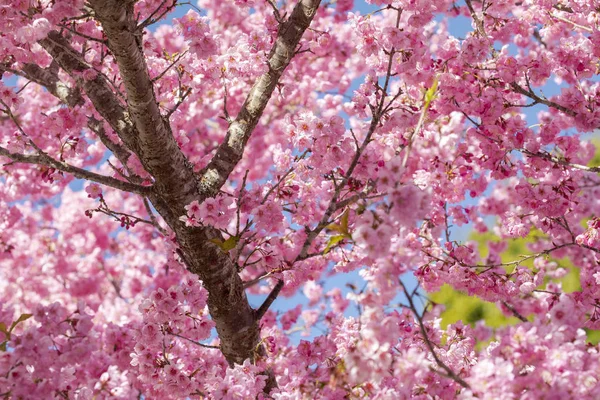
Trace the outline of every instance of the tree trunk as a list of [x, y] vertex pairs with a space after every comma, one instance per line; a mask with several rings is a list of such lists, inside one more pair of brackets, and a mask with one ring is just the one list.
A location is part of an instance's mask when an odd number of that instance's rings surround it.
[[[214, 157], [198, 176], [174, 140], [168, 120], [160, 114], [142, 50], [142, 33], [136, 24], [132, 2], [117, 0], [91, 0], [90, 4], [108, 39], [108, 46], [117, 62], [127, 95], [127, 107], [121, 106], [100, 76], [82, 84], [84, 90], [101, 114], [113, 127], [127, 147], [138, 156], [142, 164], [154, 179], [150, 200], [175, 233], [181, 256], [190, 271], [198, 275], [208, 292], [208, 306], [220, 339], [220, 348], [230, 365], [249, 359], [254, 360], [260, 341], [259, 318], [250, 305], [235, 266], [229, 256], [209, 240], [221, 236], [218, 231], [210, 227], [187, 227], [178, 219], [186, 213], [184, 207], [195, 200], [202, 201], [218, 193], [241, 158], [246, 144], [283, 72], [295, 54], [300, 39], [316, 14], [320, 0], [300, 0], [287, 21], [281, 23], [276, 41], [269, 55], [269, 71], [257, 79], [239, 113], [230, 126]], [[56, 32], [41, 43], [67, 72], [77, 72], [87, 67], [68, 48]]]

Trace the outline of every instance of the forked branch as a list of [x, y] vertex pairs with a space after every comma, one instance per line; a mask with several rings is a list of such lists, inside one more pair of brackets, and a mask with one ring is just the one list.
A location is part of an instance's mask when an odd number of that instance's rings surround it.
[[216, 195], [242, 157], [244, 149], [266, 106], [284, 71], [296, 53], [297, 47], [304, 32], [308, 28], [318, 9], [321, 0], [301, 0], [296, 5], [288, 20], [280, 26], [277, 38], [268, 58], [268, 71], [258, 78], [249, 93], [240, 111], [229, 127], [225, 138], [218, 148], [215, 155], [201, 174], [200, 190], [202, 199]]

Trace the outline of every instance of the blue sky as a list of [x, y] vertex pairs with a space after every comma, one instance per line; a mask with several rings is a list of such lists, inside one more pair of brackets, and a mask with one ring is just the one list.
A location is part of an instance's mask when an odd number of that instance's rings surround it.
[[[352, 290], [346, 285], [351, 284], [361, 289], [365, 283], [356, 271], [351, 273], [335, 276], [322, 281], [324, 293], [338, 286], [344, 294]], [[450, 33], [462, 40], [469, 32], [473, 31], [470, 18], [462, 17], [453, 18], [448, 24]], [[274, 303], [273, 310], [284, 311], [293, 308], [298, 304], [307, 305], [308, 301], [300, 290], [296, 295], [290, 298], [280, 298]], [[471, 229], [470, 224], [462, 227], [453, 227], [453, 240], [463, 241], [467, 239]], [[165, 23], [169, 23], [174, 18], [178, 18], [186, 14], [192, 8], [189, 4], [176, 7], [175, 11], [168, 15]], [[355, 1], [355, 11], [366, 14], [378, 8], [363, 1]], [[536, 120], [536, 113], [546, 108], [542, 106], [536, 106], [524, 110], [529, 124], [534, 124]], [[559, 92], [560, 86], [551, 81], [542, 89], [545, 96], [550, 96]], [[416, 281], [412, 275], [408, 274], [402, 278], [410, 289], [416, 285]], [[257, 308], [265, 297], [250, 295], [250, 303]], [[83, 181], [77, 180], [72, 183], [71, 187], [76, 190], [80, 190], [84, 185]], [[348, 92], [352, 93], [363, 80], [359, 79], [354, 81]], [[356, 308], [351, 304], [347, 311], [347, 315], [357, 315]], [[16, 80], [12, 78], [7, 80], [3, 78], [3, 83], [10, 85], [16, 85]], [[472, 205], [476, 200], [469, 199], [462, 203], [465, 205]], [[403, 296], [398, 296], [395, 302], [402, 301]], [[313, 330], [312, 336], [319, 334], [318, 330]], [[435, 20], [441, 20], [444, 16], [438, 15]], [[155, 29], [160, 23], [150, 28]], [[457, 4], [463, 4], [462, 0]]]
[[[320, 282], [323, 287], [323, 292], [325, 293], [334, 288], [338, 287], [345, 294], [351, 291], [348, 285], [353, 285], [360, 290], [364, 285], [364, 281], [359, 275], [359, 270], [344, 274], [340, 274], [327, 278], [325, 273], [324, 279]], [[279, 312], [284, 312], [294, 308], [299, 304], [303, 305], [303, 309], [308, 309], [308, 300], [304, 295], [300, 289], [293, 297], [287, 298], [281, 297], [272, 305], [272, 310]], [[355, 1], [355, 10], [362, 14], [366, 14], [378, 8], [363, 1]], [[187, 13], [192, 7], [188, 5], [178, 7], [168, 16], [167, 20], [172, 20], [172, 18], [179, 18]], [[265, 296], [261, 295], [249, 295], [249, 301], [253, 307], [258, 307], [262, 302]], [[411, 274], [407, 274], [403, 279], [409, 288], [414, 288], [417, 282]], [[362, 79], [356, 79], [348, 91], [349, 95], [362, 83]], [[346, 315], [357, 315], [356, 307], [351, 304], [346, 311]], [[315, 328], [308, 337], [313, 337], [320, 334], [319, 328]], [[298, 340], [305, 337], [299, 333], [294, 334], [294, 340]], [[403, 296], [399, 296], [396, 300], [396, 302], [400, 301]]]

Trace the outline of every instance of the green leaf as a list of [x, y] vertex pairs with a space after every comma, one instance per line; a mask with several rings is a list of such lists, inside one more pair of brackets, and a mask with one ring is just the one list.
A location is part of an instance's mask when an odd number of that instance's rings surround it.
[[323, 251], [324, 254], [326, 254], [335, 246], [342, 241], [347, 238], [350, 238], [350, 235], [346, 234], [339, 234], [341, 235], [336, 235], [331, 237], [329, 240], [327, 245]]
[[225, 252], [227, 252], [235, 248], [237, 245], [240, 239], [240, 238], [236, 236], [232, 236], [226, 240], [221, 247]]
[[13, 322], [8, 332], [10, 334], [14, 329], [20, 322], [23, 322], [32, 317], [32, 314], [28, 314], [24, 313], [25, 314], [21, 314], [21, 315], [17, 320]]
[[209, 240], [213, 243], [219, 246], [220, 249], [226, 253], [235, 248], [237, 245], [240, 239], [238, 236], [232, 236], [227, 239], [228, 240], [222, 241], [216, 238]]
[[349, 235], [348, 227], [348, 223], [349, 211], [347, 208], [341, 216], [339, 220], [340, 224], [332, 223], [326, 226], [327, 229], [335, 231], [341, 234]]
[[453, 324], [460, 320], [467, 324], [472, 324], [480, 320], [484, 320], [486, 325], [494, 328], [507, 325], [515, 324], [519, 322], [516, 318], [505, 316], [496, 304], [484, 301], [476, 297], [473, 297], [456, 290], [447, 284], [444, 284], [439, 291], [433, 293], [429, 293], [429, 298], [435, 303], [445, 305], [445, 310], [441, 315], [442, 320], [441, 324], [444, 328], [449, 324]]
[[4, 323], [0, 322], [0, 332], [2, 332], [6, 334], [7, 333], [8, 333], [6, 326]]
[[424, 110], [427, 110], [429, 107], [431, 102], [435, 99], [439, 81], [438, 80], [437, 75], [434, 79], [432, 86], [426, 91], [424, 100], [425, 102], [424, 106]]
[[598, 330], [593, 330], [585, 328], [585, 330], [587, 334], [587, 341], [595, 346], [596, 345], [600, 342], [600, 331]]
[[357, 215], [362, 215], [366, 210], [366, 205], [364, 204], [359, 204], [355, 211]]
[[[429, 298], [436, 303], [443, 304], [447, 307], [441, 315], [441, 322], [442, 328], [461, 319], [464, 323], [473, 323], [479, 320], [484, 320], [486, 325], [493, 328], [518, 323], [518, 319], [504, 314], [498, 306], [455, 290], [448, 285], [444, 285], [439, 292], [429, 294]], [[529, 236], [522, 238], [517, 238], [509, 241], [506, 250], [500, 254], [501, 261], [505, 263], [519, 260], [522, 256], [531, 254], [530, 244], [541, 237], [546, 237], [543, 233], [533, 228]], [[560, 278], [553, 279], [545, 278], [544, 282], [548, 283], [552, 281], [561, 283], [564, 292], [568, 293], [581, 290], [580, 275], [580, 270], [567, 258], [558, 259], [548, 256], [550, 260], [557, 262], [561, 267], [567, 270], [567, 274]], [[484, 234], [476, 233], [470, 234], [470, 239], [477, 242], [480, 256], [484, 259], [489, 255], [489, 243], [500, 241], [500, 238], [492, 233], [488, 232]], [[588, 340], [594, 344], [600, 342], [600, 332], [589, 331]], [[534, 259], [519, 262], [519, 265], [526, 267], [535, 272]], [[508, 273], [514, 270], [514, 265], [509, 265], [504, 267]]]
[[592, 159], [588, 162], [587, 166], [592, 167], [596, 167], [600, 166], [600, 140], [596, 139], [592, 139], [591, 141], [594, 145], [596, 149], [596, 151]]
[[2, 341], [4, 342], [0, 343], [0, 351], [1, 351], [5, 352], [7, 349], [7, 345], [8, 341]]
[[344, 230], [344, 233], [349, 233], [348, 231], [348, 227], [349, 211], [347, 208], [342, 215], [340, 219], [342, 229]]

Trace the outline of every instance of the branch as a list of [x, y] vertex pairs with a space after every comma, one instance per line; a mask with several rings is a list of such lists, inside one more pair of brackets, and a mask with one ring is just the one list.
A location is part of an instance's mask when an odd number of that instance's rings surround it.
[[285, 69], [292, 60], [304, 31], [308, 28], [318, 9], [321, 0], [299, 0], [288, 20], [280, 26], [277, 38], [268, 58], [269, 70], [258, 78], [247, 97], [239, 113], [228, 129], [225, 139], [219, 146], [214, 156], [207, 166], [201, 172], [200, 190], [202, 199], [215, 196], [226, 181], [229, 175], [243, 156], [244, 149], [265, 108]]
[[138, 28], [140, 31], [146, 27], [155, 23], [161, 19], [174, 8], [177, 4], [177, 0], [173, 0], [172, 4], [168, 7], [156, 17], [156, 15], [162, 7], [166, 4], [167, 0], [163, 0], [157, 8], [140, 24]]
[[244, 289], [246, 289], [253, 286], [274, 273], [274, 271], [269, 271], [271, 272], [267, 272], [263, 273], [257, 277], [249, 281], [244, 281], [243, 284]]
[[516, 83], [512, 82], [511, 86], [516, 92], [525, 96], [533, 100], [537, 103], [543, 104], [549, 107], [554, 108], [568, 115], [575, 117], [577, 114], [576, 112], [563, 106], [556, 103], [548, 100], [537, 95], [531, 90], [526, 90]]
[[[382, 95], [379, 99], [379, 103], [372, 107], [373, 114], [367, 134], [359, 148], [358, 146], [346, 173], [342, 178], [340, 183], [335, 186], [334, 194], [331, 199], [328, 206], [321, 219], [315, 228], [308, 230], [308, 234], [304, 242], [300, 251], [292, 261], [287, 263], [291, 268], [296, 262], [320, 255], [320, 252], [312, 254], [308, 253], [311, 245], [325, 227], [330, 223], [330, 219], [335, 212], [340, 209], [339, 202], [342, 191], [346, 184], [349, 180], [358, 164], [361, 157], [367, 146], [371, 141], [372, 136], [378, 126], [383, 114], [385, 104], [385, 100], [392, 75], [391, 68], [394, 53], [393, 48], [389, 56], [389, 61], [384, 85], [381, 89]], [[284, 284], [280, 279], [265, 301], [257, 311], [257, 315], [264, 315], [268, 308], [274, 301], [280, 292]], [[262, 276], [244, 284], [245, 287], [252, 286], [265, 276]], [[367, 196], [372, 188], [365, 191]], [[275, 187], [279, 185], [283, 179], [282, 177]], [[396, 23], [399, 24], [399, 17]], [[305, 152], [302, 157], [307, 153]]]
[[[80, 86], [76, 86], [72, 88], [58, 78], [58, 64], [55, 59], [49, 68], [42, 68], [35, 64], [28, 63], [24, 65], [20, 71], [7, 68], [0, 66], [0, 71], [7, 71], [19, 76], [21, 76], [46, 88], [48, 91], [62, 102], [72, 108], [84, 104], [85, 101], [81, 94]], [[88, 119], [88, 127], [97, 134], [101, 141], [116, 157], [127, 168], [127, 161], [131, 154], [126, 148], [108, 138], [101, 121], [96, 120], [93, 116]]]
[[125, 227], [127, 229], [132, 228], [138, 223], [142, 223], [155, 226], [153, 221], [144, 219], [131, 214], [115, 211], [110, 208], [106, 202], [102, 195], [99, 200], [100, 203], [98, 207], [94, 209], [90, 209], [86, 210], [86, 214], [91, 218], [94, 212], [103, 214], [113, 218], [116, 221], [121, 223], [121, 227]]
[[58, 26], [76, 35], [88, 40], [99, 43], [103, 45], [106, 45], [107, 43], [106, 39], [97, 38], [92, 36], [87, 35], [79, 32], [75, 29], [70, 27], [66, 25], [68, 24], [63, 24]]
[[36, 64], [26, 63], [21, 70], [16, 70], [0, 65], [0, 71], [6, 71], [25, 78], [44, 87], [53, 95], [61, 101], [71, 107], [84, 104], [85, 101], [82, 96], [78, 87], [72, 88], [60, 80], [58, 76], [58, 71], [53, 62], [49, 68], [42, 68]]
[[[250, 94], [240, 114], [217, 153], [208, 171], [208, 176], [218, 175], [215, 162], [221, 172], [220, 183], [207, 185], [215, 191], [205, 190], [208, 180], [201, 185], [192, 165], [185, 157], [174, 138], [167, 118], [160, 114], [143, 51], [143, 37], [136, 23], [133, 1], [105, 0], [89, 0], [108, 40], [108, 46], [118, 65], [127, 97], [127, 116], [135, 130], [134, 150], [147, 171], [154, 176], [153, 195], [149, 196], [154, 206], [174, 231], [181, 255], [189, 270], [201, 279], [208, 292], [207, 304], [221, 342], [220, 349], [230, 365], [241, 364], [247, 359], [255, 361], [260, 351], [260, 327], [254, 310], [250, 306], [235, 264], [226, 253], [214, 243], [214, 239], [221, 239], [221, 232], [209, 226], [197, 227], [188, 227], [178, 218], [186, 213], [185, 206], [195, 200], [205, 200], [208, 193], [216, 194], [240, 158], [245, 144], [269, 98], [272, 89], [265, 91], [266, 87], [274, 85], [288, 63], [304, 29], [298, 27], [311, 21], [305, 17], [299, 24], [298, 18], [292, 19], [281, 28], [277, 44], [271, 55], [270, 71], [259, 80]], [[302, 0], [297, 8], [300, 14], [314, 16], [319, 0]], [[285, 52], [291, 35], [296, 39], [289, 52]]]
[[172, 115], [183, 103], [190, 94], [191, 94], [192, 90], [193, 89], [189, 88], [185, 91], [184, 91], [180, 98], [176, 101], [175, 105], [165, 114], [164, 119], [169, 120]]
[[144, 55], [142, 41], [142, 34], [138, 28], [134, 8], [134, 2], [126, 2], [114, 0], [91, 0], [90, 4], [95, 13], [96, 18], [101, 24], [108, 41], [108, 46], [118, 65], [127, 97], [127, 118], [135, 128], [135, 151], [144, 167], [155, 179], [155, 187], [163, 199], [168, 217], [172, 224], [178, 224], [177, 218], [185, 213], [184, 207], [197, 198], [197, 180], [192, 166], [179, 147], [173, 135], [167, 118], [161, 115]]
[[132, 173], [127, 166], [127, 162], [131, 154], [128, 149], [118, 143], [113, 142], [107, 135], [103, 125], [103, 121], [99, 121], [92, 116], [88, 118], [88, 122], [87, 126], [95, 133], [101, 141], [115, 156], [121, 163], [125, 169], [127, 169], [129, 173], [129, 178], [133, 178], [138, 181], [139, 184], [142, 180], [138, 175]]
[[565, 6], [559, 3], [560, 4], [553, 5], [553, 8], [557, 9], [557, 10], [566, 12], [571, 13], [573, 13], [574, 12], [572, 8], [567, 6]]
[[[294, 166], [292, 166], [285, 172], [283, 176], [281, 176], [279, 180], [270, 188], [264, 196], [263, 199], [260, 204], [264, 204], [267, 200], [271, 193], [275, 190], [280, 187], [281, 183], [294, 171]], [[295, 161], [302, 160], [306, 155], [309, 151], [310, 150], [306, 150], [299, 156], [295, 159]]]
[[569, 24], [575, 27], [583, 30], [589, 33], [593, 33], [594, 31], [592, 28], [578, 24], [566, 18], [556, 15], [555, 15], [550, 12], [547, 14], [551, 17], [559, 20]]
[[277, 22], [281, 24], [284, 23], [278, 8], [274, 0], [267, 0], [267, 1], [271, 6], [273, 9], [273, 13], [275, 18]]
[[[515, 82], [511, 83], [510, 86], [518, 93], [530, 98], [535, 102], [532, 104], [526, 106], [532, 106], [539, 103], [558, 110], [568, 115], [575, 117], [578, 114], [574, 111], [537, 95], [535, 93], [529, 86], [529, 81], [526, 76], [528, 88], [528, 91]], [[465, 0], [470, 13], [473, 20], [481, 37], [487, 37], [485, 30], [483, 19], [480, 19], [473, 7], [471, 0]], [[575, 24], [569, 20], [556, 16], [549, 12], [550, 16], [575, 25], [575, 26], [585, 30], [590, 29], [576, 24]], [[564, 7], [559, 4], [553, 7], [559, 10], [568, 12], [572, 12], [572, 8]], [[497, 52], [492, 47], [491, 48], [493, 53]], [[546, 46], [544, 42], [541, 43]]]
[[422, 317], [419, 313], [415, 305], [412, 297], [414, 293], [413, 294], [409, 293], [402, 281], [399, 278], [399, 282], [409, 303], [409, 307], [415, 316], [417, 320], [422, 336], [426, 345], [433, 357], [437, 365], [445, 371], [447, 377], [453, 380], [465, 388], [468, 389], [471, 387], [461, 378], [439, 358], [428, 335], [425, 327], [423, 321]]
[[600, 172], [600, 167], [591, 167], [575, 163], [571, 163], [566, 160], [559, 158], [548, 153], [542, 152], [539, 151], [535, 153], [530, 151], [526, 149], [517, 149], [521, 152], [531, 157], [538, 157], [560, 165], [577, 169], [588, 172], [596, 172], [596, 173]]
[[369, 195], [369, 192], [375, 188], [373, 187], [366, 186], [366, 189], [359, 193], [337, 202], [336, 209], [337, 211], [360, 200], [374, 199], [379, 198], [385, 197], [388, 193], [381, 193], [373, 195]]
[[164, 229], [159, 223], [154, 213], [151, 208], [148, 198], [144, 198], [143, 201], [146, 210], [150, 218], [150, 220], [152, 224], [162, 235], [166, 237], [168, 234], [167, 230]]
[[154, 83], [161, 79], [164, 75], [184, 57], [188, 52], [188, 50], [185, 50], [185, 51], [178, 55], [172, 63], [165, 68], [160, 74], [151, 79], [151, 82]]
[[29, 164], [44, 165], [53, 168], [62, 172], [68, 173], [80, 179], [85, 179], [124, 191], [143, 195], [147, 195], [152, 192], [152, 188], [141, 186], [118, 180], [114, 178], [94, 173], [68, 164], [64, 162], [60, 162], [45, 154], [35, 155], [28, 155], [16, 153], [12, 153], [3, 147], [0, 147], [0, 156], [4, 156], [16, 162]]
[[[355, 136], [353, 131], [351, 131], [357, 146], [356, 152], [352, 159], [347, 171], [340, 183], [336, 185], [334, 193], [327, 208], [317, 226], [309, 231], [304, 243], [300, 251], [294, 260], [289, 264], [292, 265], [299, 260], [306, 259], [309, 249], [313, 242], [324, 228], [328, 225], [331, 217], [340, 207], [338, 205], [342, 190], [349, 180], [358, 164], [361, 157], [366, 148], [371, 141], [371, 138], [378, 126], [383, 114], [387, 92], [392, 76], [391, 69], [395, 52], [393, 47], [389, 54], [388, 64], [383, 87], [379, 88], [382, 92], [377, 104], [371, 106], [373, 115], [369, 125], [369, 129], [360, 147], [358, 147], [358, 141]], [[398, 27], [400, 20], [398, 15], [396, 26]]]
[[284, 286], [284, 280], [280, 279], [270, 293], [263, 303], [255, 312], [255, 316], [257, 320], [261, 319], [275, 300]]
[[137, 136], [136, 129], [131, 120], [126, 110], [120, 102], [106, 80], [101, 74], [97, 74], [93, 79], [88, 80], [81, 78], [81, 74], [86, 71], [92, 69], [85, 61], [82, 57], [58, 31], [51, 31], [46, 38], [39, 41], [40, 45], [53, 57], [54, 61], [78, 83], [87, 95], [100, 115], [106, 120], [128, 148], [137, 153]]
[[516, 310], [514, 306], [505, 301], [502, 301], [502, 304], [517, 318], [521, 321], [524, 322], [530, 322], [525, 317]]
[[0, 147], [0, 155], [7, 157], [14, 161], [24, 163], [43, 165], [48, 166], [57, 170], [71, 174], [81, 179], [86, 179], [124, 191], [141, 194], [148, 194], [152, 193], [152, 188], [141, 186], [118, 180], [114, 178], [98, 174], [70, 165], [63, 161], [57, 161], [42, 150], [30, 137], [24, 130], [15, 116], [7, 105], [0, 99], [0, 103], [6, 107], [2, 111], [7, 114], [22, 135], [28, 138], [29, 143], [38, 154], [36, 155], [28, 155], [16, 153], [12, 153], [7, 149]]
[[452, 254], [447, 252], [446, 250], [443, 251], [445, 255], [451, 258], [458, 264], [463, 267], [470, 268], [483, 268], [487, 270], [500, 267], [505, 267], [514, 266], [522, 263], [528, 260], [537, 258], [544, 255], [548, 255], [555, 251], [559, 250], [566, 247], [574, 246], [578, 246], [585, 247], [584, 245], [580, 245], [573, 241], [574, 242], [569, 242], [558, 245], [554, 245], [554, 247], [533, 254], [527, 255], [521, 255], [519, 259], [511, 261], [494, 264], [478, 264], [470, 265], [465, 263]]
[[465, 0], [465, 2], [468, 8], [472, 18], [475, 23], [477, 31], [482, 38], [483, 38], [487, 37], [485, 30], [484, 23], [482, 19], [480, 19], [473, 7], [471, 0]]
[[170, 335], [183, 339], [201, 347], [207, 348], [210, 349], [220, 349], [220, 346], [207, 345], [191, 339], [172, 332], [168, 332]]

